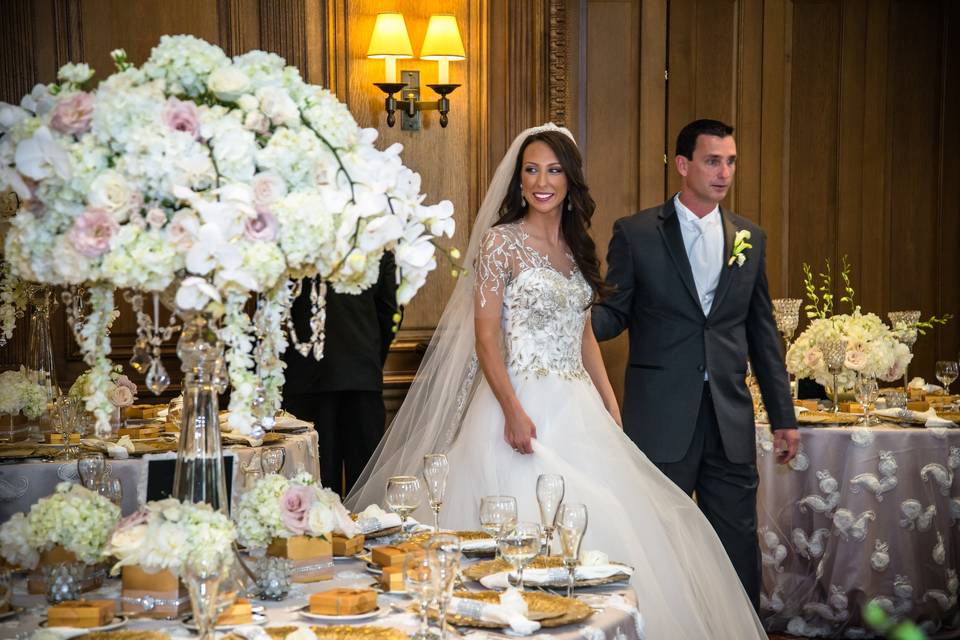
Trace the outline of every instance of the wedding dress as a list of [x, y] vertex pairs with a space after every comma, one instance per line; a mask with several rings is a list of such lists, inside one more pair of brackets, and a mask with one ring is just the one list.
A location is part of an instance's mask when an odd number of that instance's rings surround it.
[[[423, 453], [446, 452], [450, 470], [440, 518], [442, 528], [478, 530], [480, 499], [488, 494], [516, 496], [520, 520], [540, 522], [535, 490], [539, 474], [560, 474], [565, 480], [565, 502], [582, 502], [587, 506], [589, 519], [582, 550], [599, 550], [635, 569], [631, 579], [645, 623], [646, 637], [652, 640], [763, 639], [767, 637], [714, 530], [695, 504], [648, 460], [611, 418], [582, 363], [581, 343], [591, 297], [590, 287], [568, 254], [569, 267], [554, 264], [532, 245], [522, 222], [490, 227], [514, 166], [519, 144], [531, 132], [557, 127], [545, 125], [521, 133], [501, 163], [480, 213], [467, 256], [475, 271], [457, 286], [407, 399], [346, 503], [354, 512], [383, 499], [386, 477], [402, 474], [419, 475]], [[489, 310], [500, 304], [504, 357], [517, 398], [538, 430], [531, 455], [516, 454], [504, 439], [504, 416], [473, 355], [473, 304]], [[430, 510], [424, 504], [415, 515], [421, 522], [431, 522]]]

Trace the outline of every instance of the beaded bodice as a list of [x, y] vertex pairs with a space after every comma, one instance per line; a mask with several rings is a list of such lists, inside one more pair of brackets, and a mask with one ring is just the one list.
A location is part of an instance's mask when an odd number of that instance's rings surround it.
[[501, 305], [501, 326], [508, 369], [515, 376], [533, 375], [540, 378], [553, 373], [566, 378], [588, 378], [582, 362], [581, 346], [588, 305], [593, 292], [569, 254], [570, 272], [568, 276], [551, 263], [547, 256], [532, 247], [522, 222], [492, 227], [484, 236], [476, 265], [476, 296], [479, 312], [487, 313]]

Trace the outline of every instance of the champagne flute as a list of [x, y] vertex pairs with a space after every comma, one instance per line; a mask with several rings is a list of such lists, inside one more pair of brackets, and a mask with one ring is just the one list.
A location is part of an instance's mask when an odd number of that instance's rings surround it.
[[541, 522], [545, 532], [546, 544], [546, 557], [551, 556], [551, 546], [554, 529], [554, 523], [558, 509], [564, 497], [565, 489], [563, 476], [556, 474], [542, 474], [537, 478], [536, 493], [540, 511]]
[[564, 503], [560, 508], [557, 515], [556, 526], [559, 533], [562, 549], [564, 564], [568, 571], [567, 597], [572, 597], [575, 580], [575, 572], [579, 557], [581, 543], [588, 524], [588, 517], [586, 505], [579, 503]]
[[539, 524], [531, 522], [518, 522], [513, 527], [504, 530], [498, 543], [502, 557], [512, 564], [518, 575], [518, 590], [524, 591], [523, 571], [525, 566], [538, 555], [541, 547], [542, 530]]
[[392, 511], [401, 516], [401, 538], [405, 540], [410, 537], [406, 530], [406, 521], [409, 516], [421, 504], [420, 485], [418, 478], [411, 476], [395, 476], [388, 479], [386, 489], [385, 502]]
[[864, 426], [870, 426], [872, 419], [870, 405], [876, 401], [879, 395], [879, 389], [878, 384], [875, 378], [860, 375], [858, 379], [855, 388], [856, 401], [863, 406], [863, 422]]
[[194, 622], [201, 640], [213, 640], [215, 636], [214, 626], [217, 618], [221, 612], [220, 608], [219, 591], [225, 572], [219, 555], [206, 553], [202, 550], [196, 550], [190, 554], [184, 566], [184, 577], [189, 593]]
[[430, 506], [434, 513], [435, 532], [440, 532], [439, 515], [445, 491], [446, 481], [449, 470], [449, 465], [446, 455], [442, 454], [428, 454], [424, 456], [423, 465], [423, 475], [428, 492]]
[[415, 550], [407, 555], [404, 564], [404, 582], [406, 590], [414, 596], [418, 604], [420, 613], [420, 625], [418, 631], [411, 636], [411, 640], [435, 640], [435, 635], [429, 632], [428, 617], [428, 609], [430, 604], [436, 597], [435, 583], [433, 579], [432, 565], [427, 550]]
[[428, 555], [434, 581], [435, 595], [440, 616], [441, 637], [445, 637], [447, 629], [446, 622], [447, 612], [452, 595], [453, 587], [460, 572], [461, 552], [461, 542], [458, 535], [439, 533], [430, 537], [425, 544]]
[[514, 496], [487, 496], [481, 499], [480, 508], [480, 520], [481, 528], [495, 539], [497, 543], [497, 557], [500, 557], [499, 542], [504, 529], [513, 527], [517, 521], [517, 502]]
[[944, 386], [944, 395], [950, 395], [950, 385], [958, 378], [958, 363], [954, 361], [937, 361], [935, 367], [935, 373], [936, 377]]

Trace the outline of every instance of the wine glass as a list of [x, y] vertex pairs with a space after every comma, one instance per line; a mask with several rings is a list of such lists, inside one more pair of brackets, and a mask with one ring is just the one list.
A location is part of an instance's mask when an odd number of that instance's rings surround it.
[[184, 565], [184, 577], [189, 593], [194, 622], [201, 640], [213, 640], [215, 636], [214, 628], [216, 619], [221, 612], [219, 596], [220, 584], [224, 577], [225, 570], [222, 564], [222, 558], [217, 554], [211, 554], [202, 550], [196, 550], [189, 555]]
[[540, 510], [540, 515], [546, 538], [546, 556], [550, 557], [552, 538], [554, 531], [554, 523], [558, 509], [564, 497], [565, 489], [563, 476], [556, 474], [542, 474], [537, 478], [536, 494]]
[[410, 537], [406, 530], [406, 521], [409, 516], [421, 503], [419, 479], [413, 476], [395, 476], [387, 479], [385, 501], [389, 508], [401, 517], [401, 538], [405, 540]]
[[[784, 338], [785, 344], [784, 355], [788, 352], [794, 334], [799, 324], [799, 312], [803, 299], [781, 298], [772, 300], [774, 317], [778, 330]], [[790, 384], [794, 394], [794, 400], [797, 396], [796, 391], [796, 386]]]
[[935, 367], [935, 373], [936, 377], [944, 386], [944, 391], [945, 395], [950, 395], [950, 385], [958, 378], [958, 363], [954, 361], [937, 361]]
[[[908, 348], [912, 354], [912, 349], [918, 338], [917, 324], [921, 316], [921, 311], [917, 310], [909, 310], [905, 311], [892, 311], [887, 314], [891, 322], [892, 328], [896, 335], [898, 340]], [[904, 368], [903, 385], [904, 391], [908, 393], [908, 384], [909, 380], [908, 371], [908, 364]]]
[[500, 557], [499, 546], [499, 541], [503, 530], [514, 526], [517, 522], [518, 514], [516, 497], [511, 496], [487, 496], [481, 499], [479, 516], [481, 528], [497, 540], [497, 556]]
[[863, 422], [864, 426], [870, 426], [873, 420], [871, 414], [870, 405], [876, 401], [879, 395], [879, 387], [875, 378], [860, 375], [858, 378], [855, 388], [855, 394], [857, 402], [861, 404], [863, 408]]
[[517, 587], [520, 591], [524, 591], [523, 569], [531, 560], [537, 556], [541, 548], [542, 530], [539, 524], [531, 522], [518, 522], [512, 527], [504, 530], [498, 542], [498, 546], [502, 557], [512, 564], [518, 575], [518, 583]]
[[579, 557], [581, 543], [588, 523], [588, 517], [586, 505], [579, 503], [564, 503], [560, 508], [557, 515], [556, 524], [561, 543], [564, 564], [568, 571], [567, 597], [572, 597], [575, 578], [575, 572]]
[[56, 430], [61, 436], [63, 444], [60, 452], [57, 457], [68, 460], [75, 457], [74, 452], [79, 450], [71, 446], [69, 441], [73, 425], [75, 421], [75, 408], [77, 405], [76, 400], [66, 395], [58, 395], [53, 402], [54, 407], [53, 424]]
[[437, 602], [440, 617], [441, 637], [446, 637], [446, 619], [448, 607], [452, 596], [453, 586], [460, 572], [461, 552], [461, 542], [459, 536], [441, 533], [432, 535], [425, 544], [428, 555], [434, 582], [434, 596]]
[[79, 477], [83, 486], [89, 489], [93, 489], [99, 482], [106, 472], [106, 462], [102, 453], [98, 452], [88, 452], [81, 455], [77, 461], [77, 468]]
[[831, 338], [824, 341], [821, 345], [821, 349], [828, 372], [833, 376], [833, 413], [839, 412], [839, 400], [838, 375], [842, 372], [846, 355], [846, 341], [839, 338]]
[[418, 631], [411, 636], [411, 640], [435, 640], [435, 635], [430, 633], [428, 625], [428, 610], [430, 603], [437, 597], [430, 558], [428, 552], [424, 549], [413, 551], [407, 554], [404, 564], [404, 583], [406, 590], [414, 596], [418, 604], [420, 613], [420, 625]]
[[285, 449], [282, 447], [266, 447], [261, 450], [260, 461], [262, 470], [265, 475], [273, 473], [280, 473], [285, 463]]
[[435, 532], [440, 532], [439, 515], [445, 491], [446, 481], [449, 470], [449, 465], [446, 455], [442, 454], [428, 454], [424, 456], [423, 465], [423, 475], [428, 493], [430, 506], [434, 513]]
[[121, 480], [117, 478], [103, 478], [97, 485], [97, 492], [119, 507], [121, 505], [123, 493]]

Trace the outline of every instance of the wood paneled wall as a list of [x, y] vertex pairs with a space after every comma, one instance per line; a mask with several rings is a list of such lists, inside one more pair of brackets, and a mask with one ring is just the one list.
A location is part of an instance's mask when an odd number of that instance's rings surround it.
[[[581, 76], [574, 90], [586, 97], [576, 104], [590, 183], [599, 206], [594, 225], [598, 244], [605, 246], [613, 220], [664, 200], [680, 186], [673, 165], [674, 139], [682, 126], [695, 118], [716, 117], [737, 127], [738, 172], [726, 205], [762, 225], [769, 236], [767, 268], [773, 296], [803, 297], [802, 262], [820, 270], [828, 258], [836, 269], [845, 254], [853, 265], [852, 280], [862, 307], [885, 318], [889, 310], [916, 308], [929, 314], [960, 313], [960, 199], [953, 185], [960, 160], [955, 152], [960, 135], [960, 4], [944, 0], [586, 0], [576, 3], [585, 37], [580, 39]], [[960, 346], [959, 318], [919, 339], [912, 372], [932, 380], [935, 359], [957, 359]], [[626, 342], [603, 345], [612, 380], [620, 387]]]

